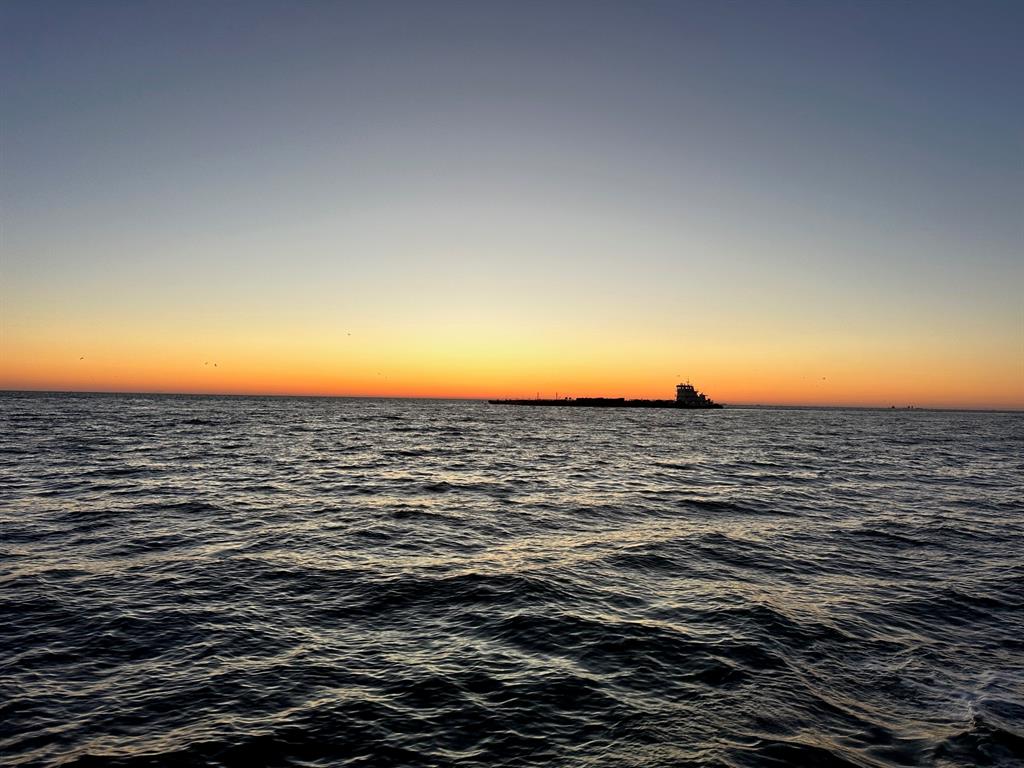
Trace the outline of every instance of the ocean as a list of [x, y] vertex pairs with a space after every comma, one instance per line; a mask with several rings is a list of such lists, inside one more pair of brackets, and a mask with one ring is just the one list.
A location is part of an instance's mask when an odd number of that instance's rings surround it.
[[739, 408], [716, 411], [520, 408], [461, 401], [1, 393], [0, 398], [0, 763], [6, 766], [842, 766], [1019, 766], [1024, 764], [1024, 413]]

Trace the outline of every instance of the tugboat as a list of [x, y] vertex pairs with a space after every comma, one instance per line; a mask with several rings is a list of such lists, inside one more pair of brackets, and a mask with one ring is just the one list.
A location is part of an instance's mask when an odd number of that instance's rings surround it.
[[687, 382], [676, 386], [676, 407], [685, 408], [721, 408], [723, 406], [714, 402], [702, 393], [696, 390], [694, 386]]
[[724, 406], [715, 402], [699, 391], [689, 383], [676, 385], [676, 398], [672, 400], [654, 400], [594, 397], [589, 398], [521, 399], [502, 399], [488, 400], [489, 404], [500, 405], [551, 406], [576, 407], [627, 407], [693, 409], [718, 409]]

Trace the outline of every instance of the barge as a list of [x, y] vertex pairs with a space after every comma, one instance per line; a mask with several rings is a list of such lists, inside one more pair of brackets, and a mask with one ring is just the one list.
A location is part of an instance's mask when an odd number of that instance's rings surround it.
[[697, 390], [689, 383], [676, 385], [676, 398], [671, 400], [658, 400], [594, 397], [540, 399], [500, 399], [488, 400], [489, 404], [498, 405], [545, 406], [578, 407], [661, 408], [690, 409], [715, 409], [724, 407]]

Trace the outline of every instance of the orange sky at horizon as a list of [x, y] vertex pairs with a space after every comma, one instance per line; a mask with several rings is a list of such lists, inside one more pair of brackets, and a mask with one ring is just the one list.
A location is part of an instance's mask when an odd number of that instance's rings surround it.
[[329, 342], [262, 340], [257, 336], [233, 345], [207, 343], [205, 351], [184, 340], [145, 345], [128, 338], [110, 338], [103, 344], [76, 339], [12, 339], [5, 329], [0, 362], [0, 389], [10, 390], [466, 398], [582, 396], [672, 398], [676, 382], [688, 379], [716, 401], [733, 404], [1024, 409], [1024, 377], [1020, 361], [998, 357], [999, 350], [975, 350], [972, 364], [949, 365], [936, 349], [909, 349], [897, 343], [875, 348], [828, 350], [821, 345], [768, 347], [755, 342], [722, 346], [707, 342], [677, 345], [687, 354], [665, 354], [667, 339], [651, 339], [632, 345], [620, 339], [605, 345], [598, 339], [487, 339], [485, 335], [459, 339], [405, 338], [345, 333]]

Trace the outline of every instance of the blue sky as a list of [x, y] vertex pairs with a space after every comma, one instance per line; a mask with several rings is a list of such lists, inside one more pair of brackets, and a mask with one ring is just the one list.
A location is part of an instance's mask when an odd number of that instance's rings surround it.
[[431, 324], [440, 349], [471, 346], [473, 333], [561, 333], [565, 345], [590, 349], [620, 330], [607, 364], [618, 365], [635, 339], [653, 337], [715, 376], [722, 362], [691, 343], [694, 330], [744, 354], [751, 339], [779, 346], [763, 366], [786, 369], [831, 348], [836, 356], [877, 368], [914, 348], [926, 356], [906, 365], [986, 370], [1000, 385], [988, 399], [1024, 397], [1024, 315], [1021, 308], [1024, 127], [1024, 6], [1018, 3], [599, 3], [11, 3], [0, 7], [0, 86], [2, 90], [3, 324], [10, 367], [20, 372], [34, 355], [59, 355], [51, 340], [71, 334], [79, 346], [139, 328], [138, 346], [148, 339], [178, 351], [201, 331], [222, 346], [278, 328], [324, 343], [349, 325], [386, 336], [393, 352], [423, 345], [416, 329]]

